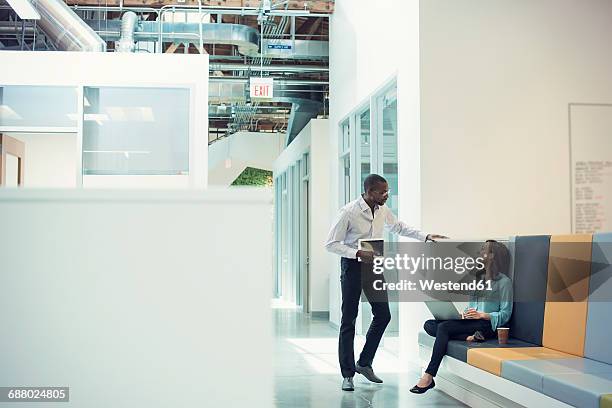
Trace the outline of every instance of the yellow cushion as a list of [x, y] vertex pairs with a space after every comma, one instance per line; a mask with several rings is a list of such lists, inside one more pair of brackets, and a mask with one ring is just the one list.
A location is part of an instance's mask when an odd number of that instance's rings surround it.
[[467, 359], [468, 364], [482, 369], [496, 375], [500, 376], [501, 372], [502, 362], [508, 360], [523, 360], [546, 359], [551, 359], [572, 358], [577, 356], [575, 356], [543, 347], [528, 347], [524, 348], [472, 348], [468, 350]]
[[542, 344], [545, 347], [583, 357], [587, 318], [592, 234], [575, 234], [573, 235], [559, 235], [551, 237], [548, 271], [546, 303], [545, 308]]
[[602, 395], [600, 399], [600, 408], [612, 408], [612, 394], [605, 394], [607, 395]]

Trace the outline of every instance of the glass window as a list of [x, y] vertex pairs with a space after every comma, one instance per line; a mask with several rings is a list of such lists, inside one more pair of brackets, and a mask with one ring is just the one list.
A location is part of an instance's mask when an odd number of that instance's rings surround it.
[[397, 123], [397, 107], [396, 86], [381, 98], [382, 108], [382, 175], [387, 179], [391, 193], [388, 200], [387, 205], [396, 215], [398, 212], [398, 161], [397, 140], [398, 136]]
[[307, 153], [306, 152], [303, 156], [302, 163], [303, 161], [303, 176], [306, 177], [309, 175], [309, 154]]
[[341, 191], [342, 196], [341, 197], [341, 204], [345, 204], [351, 201], [350, 186], [350, 155], [346, 153], [341, 160], [342, 167], [341, 169], [342, 173], [341, 186], [342, 190]]
[[370, 126], [370, 109], [368, 108], [359, 115], [358, 120], [359, 148], [359, 163], [358, 167], [360, 172], [360, 188], [362, 188], [364, 180], [371, 172], [371, 149]]
[[102, 87], [98, 88], [85, 88], [84, 97], [83, 162], [85, 174], [110, 174], [128, 175], [132, 174], [165, 175], [188, 174], [189, 166], [189, 90], [176, 88], [135, 88]]
[[77, 88], [71, 87], [20, 86], [0, 86], [0, 126], [39, 127], [77, 127]]
[[350, 125], [348, 119], [342, 126], [342, 134], [340, 146], [340, 153], [344, 153], [348, 151], [350, 147]]
[[350, 151], [351, 136], [350, 131], [350, 123], [348, 119], [341, 124], [341, 128], [339, 144], [340, 177], [339, 178], [340, 204], [343, 205], [347, 203], [351, 200], [351, 182], [350, 159], [351, 154]]

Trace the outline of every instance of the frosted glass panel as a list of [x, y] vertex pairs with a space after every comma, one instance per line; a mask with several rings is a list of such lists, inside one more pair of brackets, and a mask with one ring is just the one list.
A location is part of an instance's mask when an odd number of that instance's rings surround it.
[[165, 175], [188, 174], [189, 166], [189, 90], [174, 88], [134, 88], [103, 87], [99, 88], [85, 88], [84, 115], [83, 162], [85, 174], [120, 175]]
[[39, 127], [77, 127], [77, 89], [72, 87], [15, 86], [0, 86], [0, 126]]

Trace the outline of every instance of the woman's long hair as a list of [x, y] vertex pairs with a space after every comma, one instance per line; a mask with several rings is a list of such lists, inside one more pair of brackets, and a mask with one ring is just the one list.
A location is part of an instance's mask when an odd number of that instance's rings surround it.
[[509, 267], [510, 261], [510, 253], [507, 247], [503, 244], [495, 240], [487, 240], [486, 243], [489, 243], [489, 247], [490, 251], [493, 255], [493, 261], [491, 265], [491, 269], [490, 274], [493, 278], [501, 274], [508, 276]]

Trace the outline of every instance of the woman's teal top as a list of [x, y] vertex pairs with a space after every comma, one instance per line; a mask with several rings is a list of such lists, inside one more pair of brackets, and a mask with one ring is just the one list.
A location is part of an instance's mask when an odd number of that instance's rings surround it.
[[493, 332], [499, 327], [503, 327], [510, 319], [512, 313], [513, 301], [513, 287], [512, 282], [505, 274], [499, 274], [495, 279], [491, 280], [491, 290], [478, 291], [473, 294], [470, 300], [468, 307], [476, 309], [478, 311], [488, 313], [491, 318], [490, 320]]

